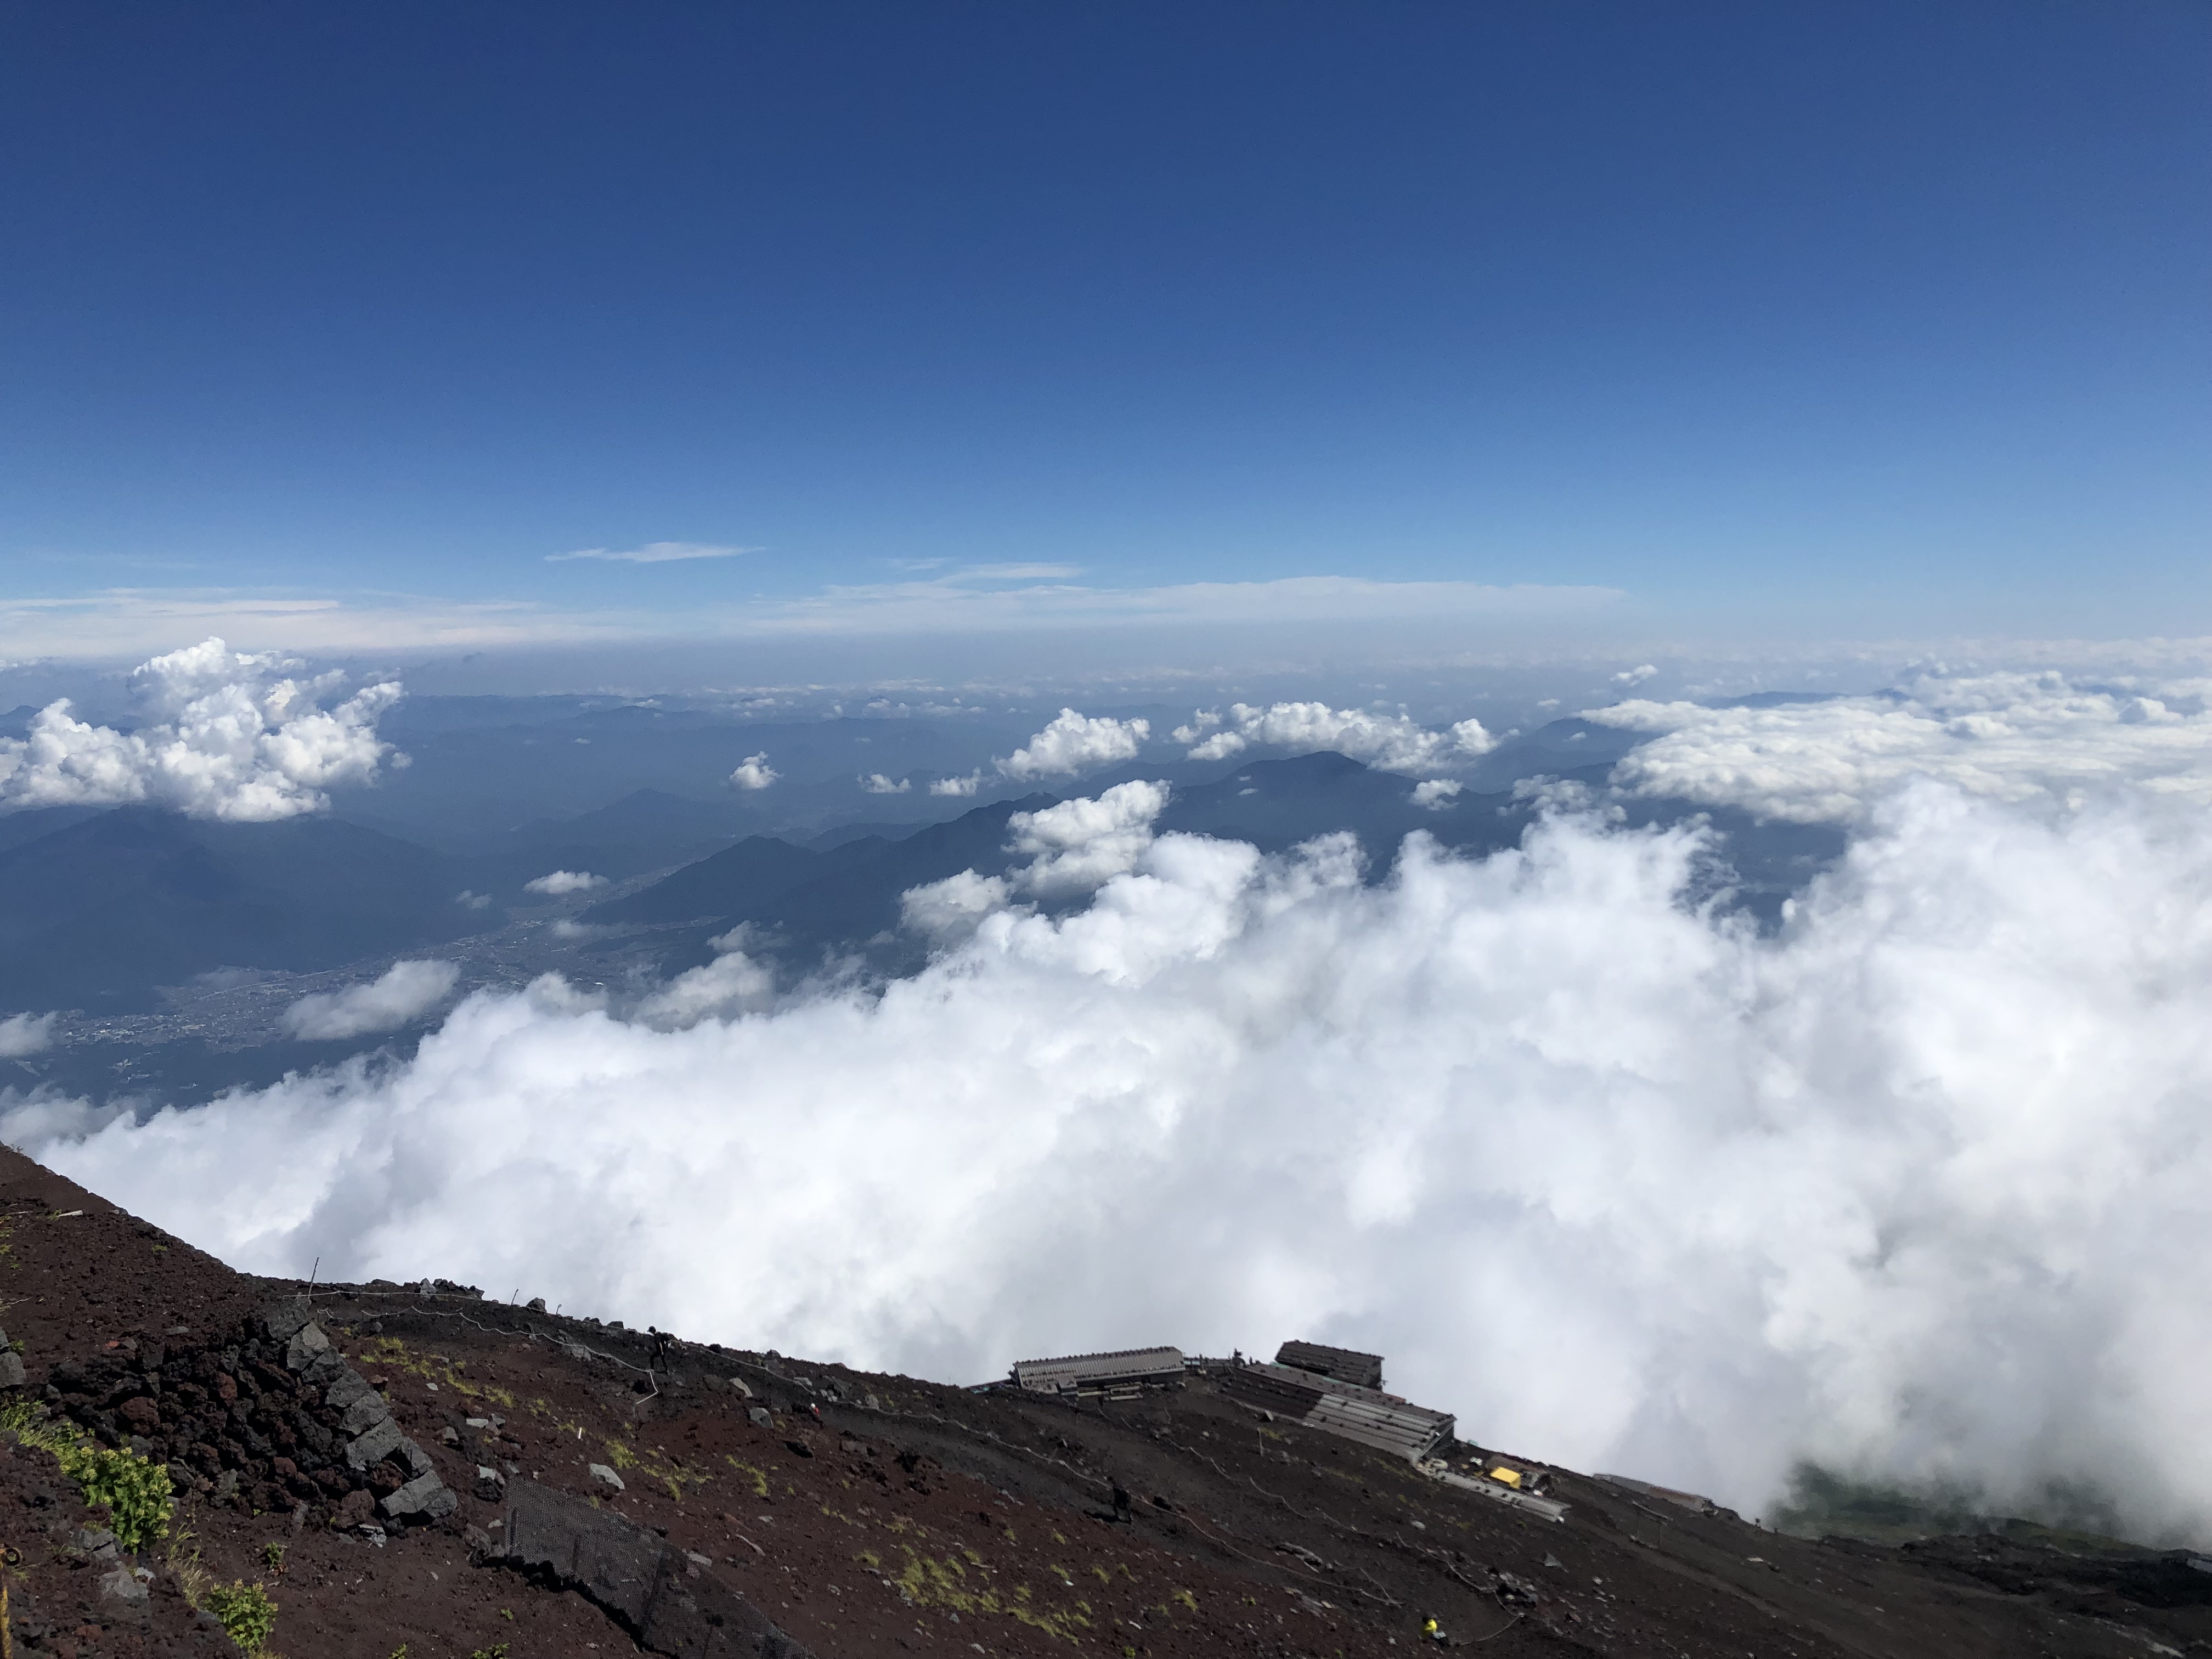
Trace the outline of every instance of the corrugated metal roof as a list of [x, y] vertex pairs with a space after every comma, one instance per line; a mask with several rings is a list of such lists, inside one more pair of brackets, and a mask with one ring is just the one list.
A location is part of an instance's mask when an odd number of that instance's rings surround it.
[[1451, 1414], [1419, 1407], [1375, 1389], [1343, 1383], [1289, 1366], [1254, 1363], [1233, 1370], [1224, 1377], [1224, 1385], [1232, 1395], [1301, 1422], [1418, 1462], [1453, 1434], [1455, 1420]]
[[1184, 1367], [1183, 1355], [1174, 1347], [1164, 1346], [1136, 1350], [1117, 1351], [1018, 1362], [1013, 1368], [1014, 1381], [1023, 1388], [1050, 1392], [1068, 1389], [1181, 1379]]
[[1274, 1363], [1312, 1372], [1359, 1387], [1379, 1390], [1382, 1387], [1382, 1356], [1295, 1340], [1281, 1343]]

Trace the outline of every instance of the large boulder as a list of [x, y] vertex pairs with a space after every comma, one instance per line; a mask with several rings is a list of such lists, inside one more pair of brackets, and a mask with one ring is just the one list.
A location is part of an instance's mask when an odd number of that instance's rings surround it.
[[647, 1652], [687, 1659], [812, 1659], [809, 1651], [692, 1559], [614, 1512], [529, 1480], [513, 1482], [502, 1540], [492, 1555], [514, 1569], [580, 1593], [606, 1612]]

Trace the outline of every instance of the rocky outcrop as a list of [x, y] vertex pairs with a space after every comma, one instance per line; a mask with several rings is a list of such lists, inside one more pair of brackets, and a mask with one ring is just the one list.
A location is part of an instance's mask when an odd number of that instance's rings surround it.
[[287, 1297], [264, 1310], [259, 1320], [270, 1341], [283, 1343], [283, 1364], [308, 1389], [320, 1395], [323, 1410], [337, 1412], [338, 1455], [348, 1470], [364, 1479], [373, 1492], [388, 1483], [392, 1474], [404, 1470], [398, 1486], [379, 1492], [378, 1507], [389, 1517], [404, 1520], [441, 1518], [458, 1509], [458, 1499], [439, 1478], [428, 1453], [401, 1431], [382, 1395], [348, 1365], [313, 1320], [311, 1308], [304, 1297]]
[[558, 1588], [574, 1589], [605, 1611], [647, 1651], [685, 1659], [811, 1659], [809, 1651], [709, 1571], [706, 1559], [668, 1547], [656, 1536], [611, 1511], [526, 1480], [514, 1486], [501, 1541], [479, 1546], [484, 1557]]
[[305, 1299], [288, 1297], [207, 1342], [191, 1346], [129, 1339], [99, 1358], [57, 1364], [46, 1376], [42, 1397], [106, 1445], [125, 1446], [166, 1465], [179, 1488], [265, 1512], [319, 1505], [365, 1519], [378, 1513], [392, 1521], [426, 1522], [453, 1513], [459, 1504], [422, 1449], [402, 1433], [382, 1395], [346, 1363], [316, 1322]]

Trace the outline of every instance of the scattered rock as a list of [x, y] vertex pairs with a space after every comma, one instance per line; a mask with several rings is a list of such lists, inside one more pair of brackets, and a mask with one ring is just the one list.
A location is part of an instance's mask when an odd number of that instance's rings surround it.
[[411, 1517], [434, 1520], [454, 1512], [459, 1505], [457, 1497], [441, 1482], [434, 1472], [417, 1476], [383, 1499], [381, 1506], [386, 1515], [395, 1519]]
[[592, 1463], [588, 1466], [588, 1473], [591, 1479], [610, 1486], [618, 1492], [626, 1491], [626, 1485], [617, 1473], [610, 1466], [600, 1463]]
[[479, 1499], [489, 1502], [497, 1502], [504, 1494], [505, 1479], [496, 1468], [480, 1465], [476, 1468], [475, 1494]]
[[765, 1430], [773, 1426], [770, 1414], [764, 1407], [755, 1406], [748, 1410], [748, 1419], [757, 1427]]
[[118, 1565], [100, 1576], [96, 1588], [103, 1616], [136, 1624], [148, 1621], [149, 1595], [147, 1582], [129, 1566]]

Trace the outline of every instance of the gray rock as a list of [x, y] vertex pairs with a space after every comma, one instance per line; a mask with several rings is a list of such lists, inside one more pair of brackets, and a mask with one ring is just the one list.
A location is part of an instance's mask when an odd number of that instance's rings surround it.
[[312, 1387], [322, 1387], [348, 1370], [342, 1356], [335, 1348], [329, 1348], [316, 1355], [300, 1372], [302, 1381]]
[[390, 1517], [420, 1516], [434, 1520], [453, 1512], [458, 1507], [458, 1498], [432, 1473], [418, 1476], [386, 1497], [380, 1506]]
[[398, 1448], [404, 1437], [396, 1421], [387, 1415], [345, 1445], [344, 1455], [349, 1467], [357, 1472], [368, 1468]]
[[428, 1453], [411, 1438], [402, 1437], [396, 1449], [412, 1475], [418, 1478], [434, 1473], [434, 1466]]
[[389, 1404], [373, 1389], [369, 1390], [346, 1407], [340, 1419], [340, 1431], [349, 1436], [358, 1436], [379, 1423], [391, 1419]]
[[283, 1360], [287, 1369], [295, 1372], [302, 1372], [316, 1357], [329, 1351], [331, 1346], [327, 1336], [313, 1322], [304, 1325], [289, 1339]]
[[363, 1397], [379, 1397], [375, 1389], [360, 1375], [349, 1367], [343, 1369], [331, 1380], [325, 1393], [325, 1403], [342, 1411], [349, 1407]]
[[26, 1386], [27, 1376], [25, 1365], [21, 1355], [10, 1350], [0, 1350], [0, 1388], [21, 1388]]
[[748, 1418], [755, 1426], [763, 1429], [772, 1428], [772, 1419], [769, 1413], [763, 1407], [756, 1406], [749, 1408]]
[[626, 1491], [626, 1485], [617, 1473], [610, 1466], [599, 1463], [592, 1463], [588, 1466], [588, 1474], [592, 1480], [612, 1487], [617, 1492]]
[[543, 1297], [532, 1298], [526, 1305], [529, 1310], [542, 1313], [546, 1312], [546, 1305]]
[[488, 1558], [537, 1577], [544, 1574], [594, 1602], [636, 1634], [640, 1647], [649, 1652], [691, 1659], [811, 1659], [810, 1652], [704, 1568], [703, 1559], [667, 1548], [657, 1538], [615, 1513], [531, 1481], [512, 1486], [503, 1538]]
[[98, 1595], [104, 1613], [135, 1623], [145, 1621], [149, 1613], [149, 1594], [147, 1583], [128, 1566], [118, 1565], [100, 1576], [97, 1582]]
[[312, 1308], [305, 1297], [288, 1297], [271, 1304], [263, 1311], [261, 1318], [264, 1328], [273, 1340], [287, 1343], [302, 1328], [312, 1322], [313, 1316]]
[[505, 1477], [495, 1468], [479, 1465], [475, 1470], [475, 1494], [479, 1499], [488, 1502], [496, 1502], [504, 1494]]

